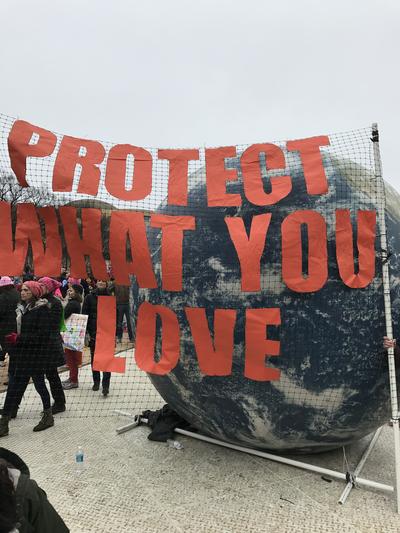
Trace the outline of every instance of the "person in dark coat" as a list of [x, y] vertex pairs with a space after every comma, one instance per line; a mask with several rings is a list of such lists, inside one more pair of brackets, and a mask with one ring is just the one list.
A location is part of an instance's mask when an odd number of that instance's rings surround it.
[[126, 318], [129, 340], [131, 343], [133, 340], [133, 333], [132, 328], [130, 311], [129, 292], [130, 291], [129, 286], [125, 286], [116, 284], [114, 288], [114, 292], [116, 299], [116, 303], [117, 317], [116, 334], [118, 342], [121, 343], [123, 334], [123, 321], [124, 315]]
[[0, 447], [0, 532], [37, 533], [68, 533], [69, 529], [48, 500], [46, 494], [30, 476], [29, 468], [19, 456], [9, 450]]
[[[77, 388], [79, 387], [78, 377], [79, 367], [82, 363], [82, 352], [80, 351], [72, 350], [68, 348], [64, 348], [65, 355], [67, 364], [69, 368], [69, 379], [62, 383], [63, 389], [66, 390]], [[68, 302], [64, 310], [64, 317], [66, 321], [69, 319], [72, 314], [80, 314], [81, 312], [83, 297], [82, 299], [83, 291], [83, 287], [79, 284], [73, 284], [67, 291]]]
[[84, 291], [84, 296], [86, 296], [92, 291], [94, 287], [94, 283], [92, 279], [91, 278], [87, 278], [85, 279], [81, 279], [80, 285], [83, 287]]
[[[93, 365], [95, 349], [97, 328], [97, 310], [98, 296], [111, 296], [108, 290], [106, 281], [100, 280], [96, 280], [96, 289], [86, 296], [82, 308], [82, 314], [88, 315], [87, 329], [90, 339], [89, 344], [91, 355], [91, 360], [93, 381], [92, 391], [98, 391], [100, 387], [100, 372], [93, 370]], [[109, 372], [103, 372], [102, 385], [102, 393], [105, 398], [109, 393], [111, 373]]]
[[41, 398], [43, 406], [43, 413], [40, 422], [34, 427], [34, 431], [41, 431], [55, 425], [51, 409], [50, 395], [45, 382], [45, 372], [54, 365], [53, 356], [53, 351], [49, 349], [49, 342], [52, 334], [50, 306], [47, 300], [42, 298], [42, 287], [38, 282], [29, 281], [22, 284], [21, 295], [22, 304], [17, 305], [17, 332], [6, 337], [9, 344], [8, 351], [10, 355], [10, 370], [12, 377], [8, 387], [0, 421], [0, 437], [8, 435], [9, 429], [8, 425], [12, 413], [20, 404], [30, 379], [32, 378], [35, 388]]
[[65, 298], [67, 293], [68, 286], [67, 277], [67, 270], [62, 268], [60, 276], [58, 279], [58, 280], [60, 283], [60, 291], [62, 295], [62, 298]]
[[66, 400], [58, 370], [58, 366], [62, 366], [65, 364], [64, 351], [60, 331], [63, 318], [63, 306], [60, 299], [54, 296], [54, 291], [61, 286], [59, 281], [49, 277], [43, 277], [38, 280], [42, 287], [43, 291], [43, 296], [48, 302], [50, 306], [51, 334], [49, 341], [48, 351], [53, 351], [53, 355], [52, 359], [54, 364], [47, 369], [46, 376], [49, 382], [51, 393], [54, 400], [52, 407], [53, 414], [57, 414], [66, 410]]
[[6, 344], [5, 339], [6, 335], [16, 331], [16, 315], [15, 311], [20, 299], [19, 293], [15, 288], [14, 284], [11, 278], [7, 276], [3, 276], [0, 280], [0, 343], [1, 347], [0, 356], [0, 364], [4, 361], [6, 353]]

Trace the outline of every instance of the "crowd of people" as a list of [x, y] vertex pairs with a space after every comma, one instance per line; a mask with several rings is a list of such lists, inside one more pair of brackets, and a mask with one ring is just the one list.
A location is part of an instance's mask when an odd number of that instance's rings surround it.
[[[66, 401], [65, 390], [75, 389], [79, 387], [79, 368], [82, 363], [82, 351], [73, 350], [63, 346], [62, 332], [73, 314], [87, 314], [87, 339], [90, 350], [93, 380], [92, 391], [99, 391], [101, 386], [103, 397], [107, 397], [110, 391], [111, 373], [93, 370], [97, 328], [97, 304], [99, 296], [115, 295], [117, 302], [117, 315], [116, 342], [122, 342], [124, 316], [126, 318], [129, 340], [133, 343], [133, 334], [130, 317], [129, 300], [129, 287], [115, 285], [113, 281], [97, 280], [93, 278], [81, 279], [73, 278], [63, 271], [59, 278], [44, 277], [36, 278], [32, 272], [26, 272], [21, 279], [4, 276], [0, 277], [0, 365], [4, 365], [8, 356], [8, 384], [0, 419], [0, 438], [9, 434], [9, 421], [16, 416], [27, 387], [31, 379], [41, 400], [43, 408], [41, 419], [32, 431], [41, 431], [54, 426], [54, 415], [66, 411]], [[69, 368], [69, 378], [62, 383], [58, 368], [65, 365]]]

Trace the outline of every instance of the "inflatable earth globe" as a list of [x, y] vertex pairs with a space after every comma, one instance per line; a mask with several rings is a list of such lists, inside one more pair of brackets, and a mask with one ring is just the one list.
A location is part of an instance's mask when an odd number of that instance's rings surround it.
[[[385, 328], [380, 241], [376, 239], [376, 272], [373, 280], [365, 289], [351, 289], [340, 280], [335, 253], [335, 209], [377, 209], [374, 176], [350, 160], [324, 156], [324, 166], [329, 185], [328, 194], [310, 197], [306, 191], [302, 169], [294, 155], [286, 153], [292, 182], [292, 192], [277, 204], [269, 207], [258, 207], [244, 200], [241, 207], [207, 208], [206, 190], [203, 169], [190, 177], [188, 205], [182, 208], [161, 205], [157, 213], [196, 215], [195, 239], [190, 231], [185, 233], [183, 251], [183, 291], [174, 293], [155, 289], [132, 289], [135, 310], [143, 301], [166, 306], [177, 314], [181, 329], [181, 355], [177, 365], [167, 376], [149, 375], [150, 379], [163, 398], [173, 409], [202, 433], [221, 440], [248, 447], [281, 452], [309, 453], [332, 449], [362, 438], [390, 419], [390, 399], [387, 357], [381, 346]], [[290, 212], [305, 209], [320, 211], [327, 222], [328, 240], [328, 281], [319, 291], [308, 293], [293, 292], [283, 283], [281, 263], [281, 222]], [[215, 308], [238, 309], [232, 374], [228, 376], [206, 376], [200, 371], [189, 324], [184, 313], [184, 306], [206, 308], [212, 317]], [[245, 308], [280, 307], [282, 326], [269, 328], [268, 336], [280, 340], [281, 352], [279, 357], [267, 357], [266, 365], [280, 370], [280, 379], [275, 381], [255, 381], [244, 377], [244, 332]], [[241, 292], [240, 265], [224, 221], [225, 216], [241, 216], [248, 228], [253, 216], [270, 211], [272, 216], [261, 264], [261, 292]], [[400, 196], [387, 184], [386, 220], [389, 246], [394, 329], [396, 335], [400, 305]], [[159, 230], [148, 229], [156, 274], [160, 275], [161, 250]], [[227, 193], [241, 192], [240, 182], [227, 183]], [[264, 188], [268, 193], [268, 181], [265, 176]], [[239, 162], [232, 162], [240, 174]], [[159, 339], [155, 348], [160, 350]]]

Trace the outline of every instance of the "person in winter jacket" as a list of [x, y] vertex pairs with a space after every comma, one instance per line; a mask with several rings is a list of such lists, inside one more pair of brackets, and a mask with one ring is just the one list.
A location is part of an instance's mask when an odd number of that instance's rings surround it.
[[115, 284], [114, 288], [114, 292], [116, 299], [117, 320], [116, 331], [116, 336], [119, 343], [121, 343], [123, 334], [123, 321], [124, 315], [126, 318], [127, 327], [129, 339], [131, 343], [133, 340], [133, 334], [131, 320], [130, 309], [129, 294], [130, 290], [128, 286], [126, 286]]
[[[63, 389], [66, 390], [77, 388], [79, 386], [78, 379], [79, 366], [82, 364], [82, 352], [65, 348], [64, 348], [66, 360], [69, 370], [69, 379], [62, 383]], [[69, 319], [72, 314], [81, 314], [83, 287], [79, 284], [72, 284], [71, 288], [69, 288], [67, 293], [68, 301], [64, 310], [64, 317], [66, 321]]]
[[0, 362], [4, 361], [6, 353], [6, 343], [5, 336], [16, 331], [16, 316], [15, 311], [20, 299], [19, 293], [17, 291], [11, 278], [7, 276], [3, 276], [0, 280], [0, 343], [1, 347], [0, 356]]
[[9, 383], [0, 420], [0, 437], [8, 435], [10, 418], [20, 404], [30, 379], [32, 378], [35, 388], [41, 398], [43, 406], [43, 413], [40, 422], [34, 427], [34, 431], [40, 431], [55, 425], [51, 409], [50, 395], [45, 382], [45, 372], [54, 365], [54, 353], [49, 342], [52, 334], [51, 323], [51, 310], [48, 301], [42, 298], [42, 287], [38, 282], [34, 281], [23, 282], [21, 290], [21, 296], [22, 304], [17, 305], [17, 332], [6, 338], [9, 345], [8, 351], [10, 355], [10, 371], [12, 378]]
[[[91, 354], [91, 359], [93, 382], [92, 391], [98, 391], [100, 387], [100, 372], [93, 370], [93, 363], [95, 350], [97, 327], [97, 308], [98, 296], [109, 296], [110, 294], [108, 290], [106, 281], [100, 280], [96, 280], [96, 289], [86, 296], [82, 308], [82, 314], [88, 315], [87, 329], [90, 339], [89, 345]], [[109, 372], [103, 372], [102, 385], [102, 393], [105, 398], [109, 393], [111, 373]]]
[[68, 533], [69, 529], [49, 501], [46, 494], [30, 476], [29, 468], [19, 456], [11, 451], [0, 447], [0, 533]]
[[60, 330], [63, 319], [63, 306], [59, 298], [54, 295], [55, 290], [60, 287], [60, 282], [50, 277], [43, 277], [38, 280], [42, 287], [43, 297], [48, 301], [50, 308], [51, 334], [49, 340], [48, 351], [53, 350], [53, 365], [48, 367], [46, 374], [54, 401], [52, 408], [52, 413], [57, 414], [66, 410], [66, 400], [58, 370], [58, 366], [63, 366], [65, 363], [64, 352]]

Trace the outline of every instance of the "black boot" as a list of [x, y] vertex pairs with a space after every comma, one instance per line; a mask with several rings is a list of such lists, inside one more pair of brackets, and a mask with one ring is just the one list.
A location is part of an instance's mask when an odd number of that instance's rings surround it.
[[9, 433], [9, 423], [10, 417], [7, 416], [3, 414], [0, 420], [0, 437], [3, 437], [8, 435]]
[[[18, 409], [19, 408], [13, 408], [11, 411], [11, 413], [10, 418], [15, 419], [17, 417]], [[0, 415], [3, 415], [4, 413], [4, 409], [0, 409]]]
[[52, 406], [51, 410], [53, 415], [59, 413], [63, 412], [66, 410], [66, 406], [64, 402], [64, 404], [60, 404], [54, 403]]
[[42, 417], [40, 421], [33, 429], [34, 432], [36, 432], [44, 430], [53, 426], [54, 426], [54, 420], [51, 408], [50, 408], [43, 411]]

